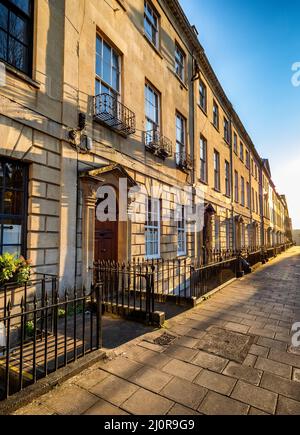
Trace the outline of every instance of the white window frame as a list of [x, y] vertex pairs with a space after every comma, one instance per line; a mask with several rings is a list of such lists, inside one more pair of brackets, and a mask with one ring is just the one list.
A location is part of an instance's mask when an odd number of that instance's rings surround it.
[[[147, 197], [146, 200], [146, 211], [145, 234], [145, 257], [150, 260], [153, 259], [160, 259], [161, 253], [160, 238], [161, 240], [161, 220], [160, 199]], [[158, 248], [158, 252], [154, 254], [147, 254], [148, 250], [147, 245], [148, 247], [148, 243], [154, 243], [148, 240], [147, 239], [147, 231], [149, 230], [153, 230], [157, 231]], [[152, 225], [156, 222], [150, 222], [148, 221], [149, 215], [149, 201], [153, 202], [152, 203], [152, 210], [153, 208], [153, 204], [156, 204], [157, 208], [157, 214], [156, 219], [157, 225]]]
[[[147, 126], [146, 128], [147, 133], [153, 132], [148, 137], [148, 140], [153, 140], [155, 136], [155, 132], [159, 132], [160, 130], [160, 121], [161, 111], [160, 106], [161, 102], [161, 98], [159, 93], [150, 83], [146, 82], [145, 85], [145, 102], [144, 100], [145, 108], [145, 123], [146, 127], [149, 122], [152, 126], [153, 127], [149, 130]], [[157, 119], [152, 119], [148, 116], [147, 115], [147, 103], [150, 104], [150, 102], [147, 98], [147, 90], [151, 91], [155, 97], [157, 102], [157, 107], [153, 106], [155, 109], [157, 115]]]
[[234, 188], [235, 190], [234, 199], [237, 204], [239, 201], [239, 175], [237, 171], [235, 171], [234, 176], [234, 181], [235, 185]]
[[218, 191], [222, 190], [221, 189], [221, 185], [220, 169], [220, 153], [216, 150], [214, 150], [214, 189]]
[[245, 206], [245, 179], [242, 175], [241, 177], [241, 205], [244, 206]]
[[224, 119], [224, 138], [227, 143], [230, 143], [230, 124], [227, 118], [225, 116]]
[[220, 116], [219, 111], [219, 107], [215, 100], [213, 103], [213, 124], [216, 129], [219, 130]]
[[240, 159], [243, 163], [245, 158], [244, 153], [244, 146], [243, 142], [240, 142]]
[[[186, 134], [186, 119], [178, 112], [176, 112], [175, 122], [176, 124], [176, 163], [179, 164], [181, 160], [181, 155], [186, 154], [187, 152], [186, 139], [187, 141]], [[182, 133], [182, 137], [180, 138], [184, 140], [183, 141], [178, 139], [178, 130], [179, 132], [178, 123], [178, 119], [180, 122], [180, 130]]]
[[[200, 178], [201, 182], [206, 183], [207, 183], [208, 168], [207, 167], [208, 164], [207, 159], [207, 141], [205, 137], [201, 135], [200, 138]], [[202, 177], [202, 169], [204, 166], [204, 177]], [[203, 158], [202, 156], [203, 154]]]
[[[182, 256], [186, 256], [187, 252], [187, 235], [186, 224], [185, 213], [185, 209], [184, 205], [182, 206], [178, 206], [181, 207], [181, 212], [177, 218], [177, 255], [178, 257]], [[183, 238], [184, 250], [179, 250], [179, 245], [180, 235], [183, 235]]]
[[[207, 112], [207, 87], [203, 81], [203, 80], [200, 79], [199, 86], [199, 104], [201, 108], [204, 112]], [[202, 104], [202, 100], [203, 100], [204, 106], [204, 108]], [[201, 93], [201, 88], [204, 91], [202, 92]]]
[[231, 195], [231, 184], [230, 175], [231, 171], [230, 168], [230, 164], [226, 159], [225, 162], [225, 192], [226, 196], [230, 197]]
[[[121, 63], [121, 56], [112, 46], [109, 42], [98, 33], [96, 35], [96, 58], [99, 54], [102, 60], [102, 76], [98, 74], [97, 69], [97, 60], [96, 60], [95, 73], [95, 95], [99, 93], [96, 92], [97, 84], [99, 84], [100, 88], [103, 86], [109, 89], [109, 95], [112, 95], [118, 97], [121, 95], [121, 76], [122, 72]], [[104, 43], [111, 48], [111, 53], [110, 68], [111, 80], [111, 84], [105, 81], [103, 76], [104, 52]], [[116, 69], [113, 62], [113, 55], [117, 56], [118, 62], [117, 72], [118, 76], [118, 89], [115, 89], [112, 84], [112, 75], [113, 69]], [[102, 43], [102, 53], [97, 53], [97, 42], [98, 38]], [[100, 95], [105, 92], [100, 91]]]
[[238, 154], [238, 137], [236, 133], [234, 131], [233, 140], [233, 144], [234, 152], [237, 156]]
[[249, 208], [250, 210], [251, 204], [251, 196], [250, 183], [248, 182], [246, 183], [246, 187], [247, 193], [246, 191], [247, 197], [247, 208]]
[[[153, 46], [157, 49], [159, 48], [159, 29], [160, 31], [159, 22], [159, 16], [149, 1], [145, 0], [144, 3], [144, 33], [146, 37]], [[145, 22], [149, 23], [148, 24], [152, 29], [152, 31], [155, 35], [154, 41], [151, 37], [146, 31], [146, 29]]]
[[184, 52], [181, 48], [177, 42], [175, 42], [175, 73], [180, 79], [183, 83], [185, 80], [185, 69], [186, 57]]

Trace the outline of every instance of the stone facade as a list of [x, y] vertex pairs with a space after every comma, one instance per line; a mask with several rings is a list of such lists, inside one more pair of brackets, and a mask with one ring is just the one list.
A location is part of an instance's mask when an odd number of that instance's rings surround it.
[[[168, 259], [181, 258], [199, 258], [205, 249], [233, 250], [288, 241], [287, 223], [289, 219], [286, 200], [275, 191], [268, 162], [260, 158], [255, 147], [225, 94], [197, 38], [196, 30], [190, 26], [177, 0], [150, 1], [138, 0], [114, 0], [110, 2], [71, 0], [43, 2], [36, 0], [33, 4], [33, 50], [32, 74], [27, 75], [6, 63], [6, 85], [0, 88], [0, 157], [21, 160], [29, 166], [28, 201], [25, 253], [39, 272], [59, 274], [63, 288], [90, 283], [92, 263], [96, 257], [96, 232], [101, 233], [95, 218], [95, 210], [99, 200], [98, 190], [100, 186], [110, 186], [120, 196], [120, 179], [126, 179], [128, 188], [140, 186], [147, 194], [157, 191], [161, 215], [171, 210], [171, 218], [159, 224], [159, 250], [149, 257]], [[108, 85], [104, 70], [98, 75], [96, 59], [103, 68], [109, 68], [110, 79], [119, 81], [117, 103], [109, 110], [120, 111], [123, 122], [127, 112], [135, 114], [135, 124], [130, 134], [112, 127], [107, 118], [98, 123], [94, 116], [99, 108], [95, 87]], [[116, 223], [113, 234], [116, 239], [115, 261], [128, 261], [147, 257], [145, 222], [127, 219]], [[186, 203], [185, 194], [174, 194], [174, 186], [180, 189], [188, 187], [194, 192], [200, 190], [205, 209], [205, 231], [185, 230], [183, 248], [179, 249], [179, 226], [172, 218], [179, 205]], [[145, 147], [145, 135], [149, 124], [145, 112], [145, 90], [147, 86], [157, 98], [157, 131], [159, 135], [159, 145], [166, 144], [170, 147], [165, 158]], [[205, 140], [205, 179], [201, 165], [200, 139]], [[145, 197], [141, 196], [133, 202], [135, 210], [145, 210]], [[145, 3], [151, 19], [145, 28]], [[79, 113], [86, 115], [83, 124], [79, 126]], [[180, 59], [175, 71], [175, 50]], [[218, 169], [215, 166], [214, 150], [218, 155]], [[110, 65], [103, 58], [110, 52]], [[217, 105], [219, 115], [214, 119], [214, 109]], [[148, 39], [154, 27], [153, 40]]]

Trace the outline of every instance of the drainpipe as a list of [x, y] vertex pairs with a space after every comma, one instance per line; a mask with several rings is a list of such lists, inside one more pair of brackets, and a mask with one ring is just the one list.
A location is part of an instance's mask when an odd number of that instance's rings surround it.
[[233, 160], [233, 156], [232, 135], [232, 116], [229, 117], [230, 138], [230, 163], [231, 191], [231, 211], [232, 231], [233, 229], [232, 236], [232, 244], [233, 242], [232, 248], [236, 248], [236, 230], [234, 216], [234, 192], [235, 188], [234, 183]]
[[[191, 151], [193, 158], [192, 178], [193, 194], [193, 203], [195, 206], [196, 198], [196, 194], [195, 189], [196, 185], [195, 160], [195, 150], [196, 136], [195, 138], [196, 130], [196, 116], [197, 116], [195, 108], [195, 93], [194, 84], [199, 78], [201, 74], [197, 71], [193, 71], [195, 63], [196, 65], [196, 60], [194, 56], [194, 52], [192, 52], [192, 70], [193, 74], [191, 78], [191, 93], [190, 97], [192, 100], [191, 104], [192, 114], [192, 124], [191, 128], [192, 132], [191, 137], [192, 137], [191, 146]], [[194, 234], [195, 241], [194, 246], [194, 255], [195, 259], [199, 256], [199, 240], [197, 231], [195, 229]]]
[[78, 267], [77, 262], [78, 264], [78, 228], [79, 212], [78, 208], [79, 204], [79, 154], [77, 150], [77, 157], [76, 178], [76, 213], [75, 234], [75, 258], [74, 279], [74, 286], [77, 291], [77, 285]]
[[261, 161], [259, 166], [260, 168], [260, 178], [259, 176], [260, 184], [260, 207], [261, 225], [261, 246], [264, 247], [265, 245], [265, 240], [264, 221], [264, 205], [263, 186], [263, 185], [262, 166]]

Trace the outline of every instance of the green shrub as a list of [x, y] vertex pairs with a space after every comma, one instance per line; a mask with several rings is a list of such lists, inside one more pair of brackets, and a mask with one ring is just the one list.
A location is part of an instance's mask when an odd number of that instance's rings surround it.
[[22, 257], [18, 257], [15, 255], [6, 253], [0, 256], [0, 286], [7, 284], [14, 283], [20, 285], [28, 281], [30, 277], [30, 273], [31, 269], [29, 262]]
[[34, 333], [34, 322], [32, 321], [28, 321], [27, 323], [26, 321], [25, 330], [26, 334], [28, 337], [32, 337]]
[[58, 311], [58, 317], [61, 318], [65, 317], [66, 312], [65, 309], [59, 308]]

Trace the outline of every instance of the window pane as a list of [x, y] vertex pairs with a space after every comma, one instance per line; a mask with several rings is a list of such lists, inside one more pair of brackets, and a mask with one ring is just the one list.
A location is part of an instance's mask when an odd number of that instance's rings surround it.
[[119, 57], [113, 50], [112, 55], [112, 64], [113, 68], [115, 68], [118, 72], [119, 70]]
[[103, 73], [102, 77], [105, 82], [110, 85], [111, 85], [111, 65], [106, 62], [103, 62]]
[[8, 58], [8, 62], [17, 68], [25, 72], [27, 72], [28, 68], [28, 50], [21, 44], [15, 40], [11, 38], [9, 38], [9, 47]]
[[100, 77], [102, 77], [102, 59], [100, 55], [98, 54], [96, 54], [96, 75]]
[[104, 62], [109, 63], [107, 64], [111, 65], [111, 51], [112, 51], [110, 46], [104, 41], [103, 44], [103, 58]]
[[30, 5], [31, 1], [29, 0], [10, 0], [12, 4], [13, 3], [14, 4], [24, 12], [28, 15], [30, 14]]
[[151, 41], [153, 41], [153, 36], [152, 27], [151, 25], [147, 19], [148, 18], [145, 18], [144, 23], [144, 29], [147, 36], [148, 36]]
[[157, 94], [148, 86], [146, 86], [145, 89], [145, 105], [146, 117], [154, 124], [158, 125], [159, 123], [159, 109], [158, 111], [159, 98]]
[[4, 182], [4, 172], [2, 163], [0, 161], [0, 188], [3, 186]]
[[21, 254], [21, 246], [3, 246], [2, 251], [3, 254], [6, 253], [12, 254], [17, 256], [18, 258]]
[[25, 44], [29, 43], [28, 42], [28, 34], [27, 23], [21, 18], [17, 16], [13, 13], [11, 11], [10, 16], [10, 26], [9, 28], [10, 34]]
[[112, 70], [112, 86], [115, 90], [119, 92], [119, 74], [118, 69], [117, 71], [114, 67]]
[[8, 11], [6, 7], [0, 3], [0, 27], [1, 27], [5, 30], [7, 30], [8, 15]]
[[100, 56], [102, 56], [102, 38], [101, 38], [98, 36], [97, 35], [96, 42], [96, 53]]
[[5, 184], [6, 188], [10, 188], [19, 189], [23, 188], [23, 171], [21, 167], [16, 163], [5, 163], [4, 166]]
[[7, 34], [1, 30], [0, 31], [0, 58], [4, 60], [7, 60]]
[[22, 229], [21, 225], [7, 225], [3, 224], [2, 226], [3, 232], [3, 239], [2, 243], [6, 245], [20, 245], [21, 243], [21, 233], [22, 233], [21, 229]]
[[4, 214], [9, 215], [21, 215], [22, 213], [22, 197], [23, 193], [22, 192], [14, 191], [6, 191], [4, 194], [3, 198], [4, 202]]

